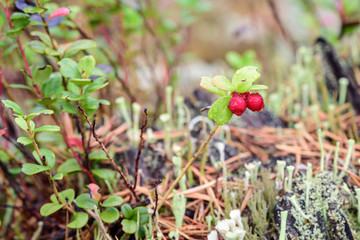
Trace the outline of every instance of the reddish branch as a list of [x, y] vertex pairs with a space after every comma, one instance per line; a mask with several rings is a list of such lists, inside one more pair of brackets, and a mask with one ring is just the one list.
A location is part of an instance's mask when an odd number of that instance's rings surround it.
[[131, 191], [137, 200], [140, 200], [138, 196], [137, 196], [133, 187], [127, 179], [125, 175], [122, 170], [118, 167], [110, 155], [104, 144], [98, 136], [95, 131], [95, 129], [96, 123], [94, 119], [93, 124], [90, 121], [84, 110], [84, 109], [79, 106], [77, 106], [77, 107], [83, 115], [88, 123], [91, 129], [92, 133], [93, 136], [100, 146], [102, 150], [106, 155], [108, 159], [113, 167], [120, 175], [128, 189]]
[[144, 141], [143, 135], [145, 127], [146, 127], [148, 118], [147, 109], [148, 108], [144, 108], [145, 118], [144, 122], [140, 129], [141, 131], [140, 135], [140, 139], [138, 151], [135, 163], [135, 177], [133, 189], [135, 190], [137, 185], [138, 173], [139, 161], [142, 150], [143, 145]]

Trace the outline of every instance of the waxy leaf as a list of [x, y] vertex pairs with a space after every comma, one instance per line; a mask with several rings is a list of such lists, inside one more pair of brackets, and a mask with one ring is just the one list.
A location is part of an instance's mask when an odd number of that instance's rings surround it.
[[112, 207], [121, 205], [123, 202], [123, 198], [122, 198], [118, 196], [112, 196], [108, 197], [102, 204], [102, 207]]
[[208, 113], [208, 118], [215, 121], [218, 125], [223, 125], [227, 123], [231, 118], [233, 114], [232, 113], [229, 109], [228, 107], [231, 97], [227, 96], [226, 96], [219, 99], [212, 104]]
[[80, 78], [76, 79], [70, 79], [70, 81], [76, 85], [76, 86], [81, 87], [91, 84], [93, 81], [90, 79], [85, 79]]
[[233, 85], [231, 83], [226, 77], [221, 75], [218, 75], [213, 78], [212, 83], [214, 86], [220, 90], [225, 91], [234, 91], [235, 89]]
[[81, 75], [78, 69], [78, 63], [77, 63], [71, 59], [67, 58], [65, 58], [58, 62], [58, 63], [60, 66], [60, 71], [63, 76], [67, 78], [74, 79], [81, 78]]
[[63, 173], [58, 173], [50, 178], [53, 180], [62, 180], [63, 178]]
[[9, 108], [13, 110], [14, 112], [15, 113], [21, 116], [25, 114], [24, 113], [20, 106], [16, 103], [10, 100], [2, 100], [2, 102], [6, 108]]
[[42, 126], [33, 130], [33, 132], [56, 132], [60, 131], [60, 127], [55, 125], [46, 125]]
[[219, 89], [214, 86], [212, 82], [214, 80], [210, 77], [202, 77], [201, 80], [200, 86], [205, 89], [211, 92], [221, 96], [226, 96], [226, 91], [219, 90]]
[[25, 118], [27, 120], [33, 119], [33, 118], [38, 116], [42, 114], [46, 115], [50, 115], [54, 113], [53, 110], [45, 109], [43, 110], [42, 110], [32, 113], [28, 114]]
[[52, 45], [50, 37], [46, 33], [39, 31], [32, 31], [31, 34], [33, 36], [39, 37], [43, 43], [44, 43], [48, 46], [51, 47]]
[[64, 55], [66, 57], [70, 57], [74, 55], [80, 51], [85, 50], [96, 48], [97, 46], [96, 42], [91, 40], [85, 39], [81, 39], [83, 40], [78, 40], [74, 42], [65, 50]]
[[89, 194], [80, 194], [76, 199], [76, 205], [81, 208], [89, 210], [94, 210], [94, 205], [98, 206], [98, 202], [92, 199]]
[[32, 175], [41, 172], [45, 171], [50, 170], [50, 168], [46, 166], [30, 163], [26, 163], [22, 165], [22, 169], [21, 169], [23, 173], [27, 175]]
[[33, 79], [36, 84], [40, 86], [49, 78], [51, 74], [53, 69], [52, 68], [50, 65], [48, 65], [42, 68], [36, 69], [36, 71], [34, 73]]
[[63, 16], [69, 15], [70, 14], [70, 10], [69, 9], [65, 7], [60, 7], [62, 8], [59, 8], [53, 11], [48, 18], [47, 21], [49, 21], [53, 18]]
[[81, 227], [85, 226], [88, 221], [89, 217], [87, 213], [81, 212], [79, 212], [73, 215], [74, 220], [67, 225], [67, 227], [75, 229], [83, 228]]
[[[45, 157], [46, 162], [49, 168], [50, 166], [51, 170], [55, 165], [55, 155], [51, 150], [47, 149], [41, 149], [39, 150], [42, 157]], [[34, 150], [32, 154], [33, 154], [34, 157], [39, 164], [43, 165], [43, 164], [36, 151]]]
[[138, 212], [139, 214], [139, 219], [140, 217], [139, 224], [142, 225], [148, 223], [149, 219], [149, 215], [148, 210], [147, 208], [142, 206], [143, 207], [137, 207], [132, 211], [134, 212], [133, 215], [133, 220], [136, 215], [136, 220], [138, 216]]
[[96, 65], [95, 58], [93, 56], [89, 55], [88, 56], [84, 56], [84, 57], [80, 59], [79, 64], [79, 69], [80, 73], [84, 75], [85, 77], [83, 78], [89, 78], [93, 72], [95, 68], [95, 63]]
[[123, 231], [129, 234], [132, 234], [136, 232], [137, 228], [137, 222], [135, 220], [123, 219], [121, 223], [123, 227]]
[[33, 140], [27, 137], [19, 137], [17, 140], [18, 143], [25, 145], [31, 144], [33, 141]]
[[94, 169], [90, 171], [92, 172], [92, 173], [97, 176], [103, 179], [110, 180], [115, 179], [115, 172], [109, 169]]
[[132, 207], [128, 204], [125, 204], [121, 206], [121, 211], [122, 213], [125, 218], [129, 218], [130, 219], [133, 215], [133, 211]]
[[28, 47], [33, 51], [40, 54], [44, 54], [45, 52], [46, 47], [47, 49], [47, 45], [44, 44], [44, 43], [37, 40], [33, 40], [35, 41], [31, 41], [27, 42]]
[[80, 166], [75, 158], [72, 158], [67, 160], [58, 167], [57, 171], [60, 173], [66, 174], [69, 173], [81, 171], [81, 167]]
[[30, 6], [25, 8], [22, 10], [26, 13], [32, 13], [30, 14], [38, 13], [42, 13], [46, 11], [46, 9], [38, 7], [34, 7]]
[[[73, 201], [75, 196], [75, 191], [72, 189], [67, 189], [60, 192], [59, 193], [59, 197], [61, 201], [65, 203]], [[50, 200], [55, 203], [59, 203], [54, 193], [50, 196]]]
[[100, 213], [100, 218], [106, 223], [112, 223], [118, 220], [120, 216], [119, 212], [116, 208], [112, 207], [110, 207]]
[[40, 209], [40, 212], [41, 216], [48, 216], [56, 212], [62, 208], [63, 206], [62, 204], [56, 203], [48, 203], [44, 204]]
[[244, 67], [236, 71], [232, 79], [232, 83], [236, 88], [237, 91], [241, 93], [248, 91], [251, 87], [252, 83], [256, 81], [260, 76], [260, 74], [257, 70], [257, 68], [252, 66], [246, 66], [248, 67]]

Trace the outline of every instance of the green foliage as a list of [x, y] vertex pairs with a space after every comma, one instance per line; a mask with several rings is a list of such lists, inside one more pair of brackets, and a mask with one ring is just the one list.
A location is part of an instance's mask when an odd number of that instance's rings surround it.
[[68, 224], [67, 227], [77, 229], [81, 228], [86, 225], [87, 222], [89, 217], [87, 213], [81, 212], [79, 212], [73, 215], [73, 221]]
[[[129, 234], [133, 234], [138, 230], [141, 225], [147, 224], [149, 220], [149, 216], [148, 209], [145, 207], [137, 207], [133, 209], [129, 204], [125, 204], [121, 206], [121, 211], [125, 219], [122, 220], [121, 223], [123, 227], [124, 232], [128, 233]], [[138, 225], [139, 222], [139, 226]]]
[[248, 66], [240, 69], [236, 71], [233, 77], [231, 82], [224, 76], [218, 75], [213, 78], [207, 77], [203, 77], [201, 80], [200, 86], [207, 90], [221, 96], [223, 96], [211, 105], [208, 115], [209, 119], [213, 120], [219, 125], [223, 125], [227, 123], [231, 118], [233, 114], [227, 107], [229, 103], [231, 98], [229, 94], [235, 90], [240, 93], [246, 92], [250, 90], [254, 91], [257, 90], [264, 90], [268, 87], [264, 85], [252, 85], [260, 76], [258, 72], [256, 67]]
[[81, 208], [89, 210], [94, 210], [94, 205], [98, 207], [98, 202], [92, 199], [89, 194], [80, 194], [76, 199], [76, 205]]

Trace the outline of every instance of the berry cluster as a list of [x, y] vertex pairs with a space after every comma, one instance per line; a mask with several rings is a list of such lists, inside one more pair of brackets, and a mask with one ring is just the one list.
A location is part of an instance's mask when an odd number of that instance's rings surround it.
[[236, 91], [235, 91], [231, 93], [232, 97], [228, 105], [228, 107], [232, 113], [238, 116], [240, 116], [245, 112], [246, 108], [250, 109], [251, 111], [258, 112], [262, 111], [264, 107], [264, 104], [262, 96], [258, 93], [250, 93], [249, 91], [242, 93], [240, 93]]

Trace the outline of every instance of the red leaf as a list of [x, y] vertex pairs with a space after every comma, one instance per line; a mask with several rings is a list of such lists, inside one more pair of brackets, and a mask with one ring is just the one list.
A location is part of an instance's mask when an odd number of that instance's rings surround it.
[[89, 184], [85, 187], [89, 189], [89, 193], [91, 198], [97, 201], [99, 201], [101, 197], [101, 194], [97, 191], [101, 188], [99, 186], [93, 183]]
[[6, 132], [6, 130], [4, 129], [0, 129], [0, 136], [4, 135]]
[[68, 15], [70, 14], [70, 10], [69, 9], [65, 7], [60, 7], [62, 8], [59, 8], [55, 10], [52, 12], [47, 20], [48, 21], [50, 21], [50, 19], [57, 17]]

